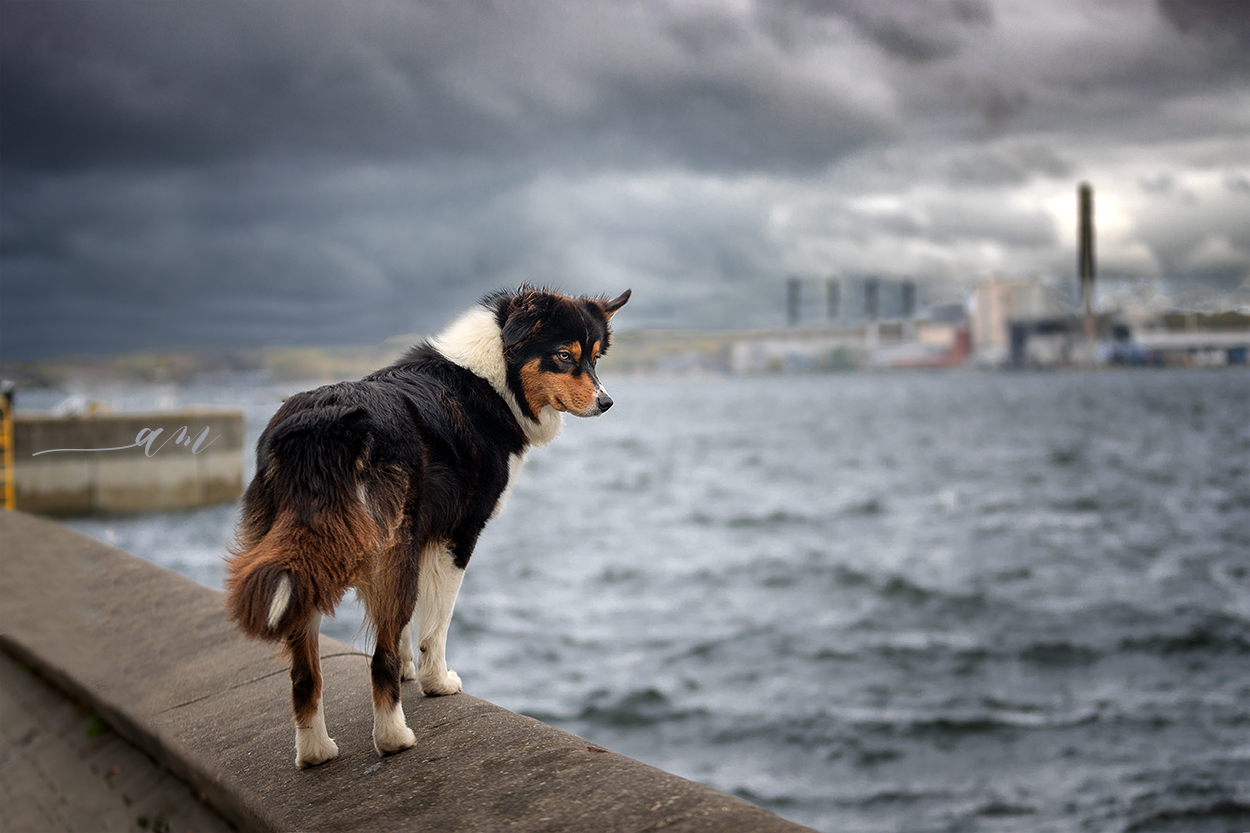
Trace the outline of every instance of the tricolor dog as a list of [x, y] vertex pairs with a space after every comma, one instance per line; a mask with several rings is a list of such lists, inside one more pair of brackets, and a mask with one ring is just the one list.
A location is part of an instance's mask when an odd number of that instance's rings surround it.
[[248, 636], [282, 643], [290, 658], [297, 767], [315, 766], [339, 754], [325, 726], [318, 645], [320, 616], [332, 613], [349, 587], [357, 590], [377, 640], [371, 663], [374, 746], [381, 756], [401, 751], [416, 743], [401, 707], [401, 680], [416, 680], [426, 696], [455, 694], [463, 686], [445, 660], [445, 642], [462, 577], [481, 531], [500, 506], [529, 448], [549, 443], [560, 430], [564, 412], [587, 418], [600, 415], [613, 404], [596, 373], [596, 362], [610, 347], [610, 319], [630, 298], [629, 290], [615, 299], [568, 297], [524, 286], [517, 292], [491, 294], [434, 338], [416, 346], [394, 364], [359, 381], [334, 384], [292, 396], [277, 411], [258, 441], [256, 474], [242, 498], [242, 519], [226, 565], [228, 614]]

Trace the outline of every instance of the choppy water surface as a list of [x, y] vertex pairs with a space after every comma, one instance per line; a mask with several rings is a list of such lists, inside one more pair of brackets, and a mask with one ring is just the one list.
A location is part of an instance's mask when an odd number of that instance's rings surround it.
[[[485, 532], [463, 586], [448, 652], [469, 692], [826, 831], [1250, 831], [1250, 374], [1193, 371], [1041, 375], [853, 375], [610, 385], [618, 405], [600, 420], [570, 420], [554, 445], [532, 453], [507, 509]], [[73, 526], [219, 588], [220, 556], [235, 513], [224, 507], [174, 515], [84, 520]], [[237, 401], [248, 409], [252, 438], [278, 404], [272, 392], [235, 389], [179, 392], [187, 400]], [[352, 606], [327, 623], [327, 633], [359, 643], [359, 612]]]

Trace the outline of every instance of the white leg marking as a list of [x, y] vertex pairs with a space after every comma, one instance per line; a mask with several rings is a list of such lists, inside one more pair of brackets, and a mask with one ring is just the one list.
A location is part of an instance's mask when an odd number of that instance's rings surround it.
[[449, 695], [462, 691], [462, 683], [456, 672], [447, 668], [445, 651], [448, 629], [456, 600], [465, 571], [455, 566], [451, 550], [443, 543], [428, 546], [421, 551], [417, 610], [419, 626], [418, 635], [417, 678], [423, 693], [427, 696]]
[[393, 754], [412, 747], [416, 741], [415, 734], [406, 724], [401, 702], [396, 702], [393, 707], [386, 707], [380, 710], [374, 705], [374, 719], [373, 738], [376, 751], [381, 755]]
[[399, 649], [401, 661], [401, 681], [411, 681], [417, 678], [416, 668], [413, 661], [414, 657], [412, 641], [413, 624], [411, 620], [401, 632]]
[[280, 577], [272, 599], [267, 618], [267, 626], [271, 631], [276, 629], [287, 609], [291, 596], [291, 579], [284, 573]]
[[296, 765], [300, 768], [318, 765], [337, 756], [339, 751], [335, 741], [329, 737], [325, 722], [321, 698], [317, 703], [317, 710], [307, 726], [296, 726]]
[[[323, 697], [318, 697], [316, 712], [306, 725], [296, 725], [296, 765], [300, 768], [317, 765], [337, 756], [339, 751], [333, 739], [329, 737], [324, 718]], [[307, 627], [311, 634], [318, 635], [322, 615], [318, 613], [313, 616]]]

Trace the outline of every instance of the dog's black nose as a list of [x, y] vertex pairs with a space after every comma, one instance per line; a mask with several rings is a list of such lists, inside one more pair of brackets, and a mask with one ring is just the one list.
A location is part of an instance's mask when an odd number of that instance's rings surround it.
[[600, 412], [604, 412], [613, 406], [613, 399], [605, 392], [601, 392], [598, 396], [596, 402]]

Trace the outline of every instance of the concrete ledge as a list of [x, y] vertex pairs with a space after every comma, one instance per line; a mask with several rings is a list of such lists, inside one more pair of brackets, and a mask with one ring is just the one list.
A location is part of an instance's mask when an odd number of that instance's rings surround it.
[[242, 639], [225, 618], [219, 593], [49, 522], [16, 512], [0, 512], [0, 646], [74, 697], [84, 700], [122, 735], [182, 778], [243, 830], [530, 831], [805, 831], [749, 803], [588, 744], [585, 740], [465, 694], [424, 699], [411, 683], [404, 685], [404, 708], [419, 741], [414, 749], [382, 760], [372, 749], [367, 657], [345, 644], [322, 637], [326, 719], [342, 753], [336, 760], [306, 772], [295, 769], [286, 667], [271, 647]]
[[198, 800], [187, 785], [113, 731], [89, 708], [54, 688], [27, 667], [0, 651], [0, 782], [0, 830], [51, 833], [139, 833], [143, 828], [157, 833], [232, 833], [236, 828]]

